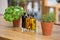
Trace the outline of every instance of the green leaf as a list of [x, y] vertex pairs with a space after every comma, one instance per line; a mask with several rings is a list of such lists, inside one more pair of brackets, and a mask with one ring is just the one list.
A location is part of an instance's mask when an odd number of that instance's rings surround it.
[[20, 17], [21, 16], [16, 15], [15, 18], [16, 19], [18, 20]]
[[14, 19], [15, 18], [9, 18], [9, 20], [11, 23]]

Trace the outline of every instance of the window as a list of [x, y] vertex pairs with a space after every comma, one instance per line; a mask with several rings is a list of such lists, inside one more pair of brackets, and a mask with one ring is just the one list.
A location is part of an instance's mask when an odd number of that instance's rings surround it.
[[48, 5], [53, 5], [57, 4], [57, 1], [55, 0], [48, 0]]

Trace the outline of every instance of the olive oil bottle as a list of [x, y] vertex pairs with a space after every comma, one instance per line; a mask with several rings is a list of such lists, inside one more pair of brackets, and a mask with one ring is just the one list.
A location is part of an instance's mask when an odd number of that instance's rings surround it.
[[36, 31], [36, 18], [35, 20], [34, 15], [32, 15], [32, 18], [30, 20], [31, 27], [31, 31]]
[[26, 18], [26, 29], [30, 29], [31, 25], [30, 27], [30, 18], [28, 13], [28, 16]]

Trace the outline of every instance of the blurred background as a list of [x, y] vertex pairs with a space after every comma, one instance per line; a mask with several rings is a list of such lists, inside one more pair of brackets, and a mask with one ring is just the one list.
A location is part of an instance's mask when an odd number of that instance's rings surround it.
[[[28, 0], [27, 6], [28, 14], [32, 14], [33, 13], [36, 19], [39, 21], [41, 20], [42, 13], [41, 10], [42, 10], [41, 7], [42, 3], [40, 2], [39, 4], [39, 0], [36, 0], [36, 2], [34, 2], [34, 8], [32, 8], [32, 2], [33, 4], [32, 0]], [[6, 8], [11, 5], [16, 4], [12, 1], [14, 0], [1, 0], [0, 3], [0, 15], [3, 15]], [[55, 0], [48, 0], [48, 5], [55, 4], [57, 4], [57, 1]], [[55, 10], [52, 8], [49, 9], [51, 13], [52, 12]], [[60, 9], [59, 12], [59, 16], [58, 17], [60, 22], [60, 17], [59, 19], [60, 15]], [[18, 1], [20, 0], [16, 0]]]

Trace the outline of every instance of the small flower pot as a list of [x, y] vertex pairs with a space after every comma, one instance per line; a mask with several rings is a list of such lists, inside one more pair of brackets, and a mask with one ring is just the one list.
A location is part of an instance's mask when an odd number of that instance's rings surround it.
[[21, 16], [18, 20], [14, 20], [13, 23], [13, 27], [20, 27], [22, 23], [22, 19]]
[[13, 27], [19, 27], [20, 25], [20, 19], [16, 20], [14, 20], [13, 23]]
[[52, 30], [54, 23], [52, 22], [41, 22], [42, 30], [42, 34], [47, 36], [52, 34]]

